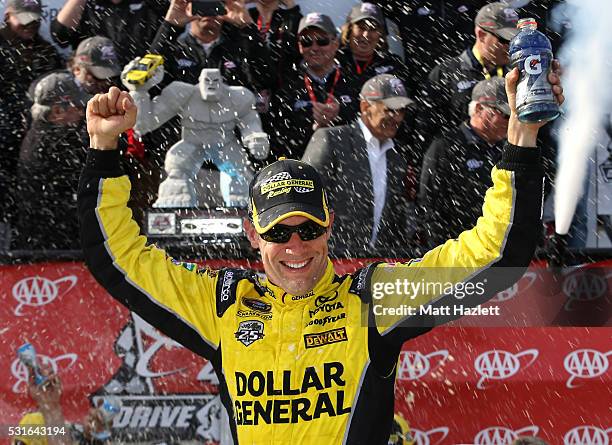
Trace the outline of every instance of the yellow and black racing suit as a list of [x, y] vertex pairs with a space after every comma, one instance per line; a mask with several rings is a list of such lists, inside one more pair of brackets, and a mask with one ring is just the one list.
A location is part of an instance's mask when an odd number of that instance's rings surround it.
[[[212, 270], [174, 261], [161, 250], [146, 243], [127, 206], [131, 183], [119, 170], [119, 152], [90, 150], [79, 188], [79, 209], [82, 241], [87, 264], [95, 277], [113, 297], [167, 335], [212, 362], [220, 381], [222, 399], [228, 411], [235, 442], [241, 444], [387, 444], [393, 418], [395, 366], [403, 342], [427, 331], [434, 325], [458, 317], [430, 320], [426, 317], [400, 315], [382, 320], [373, 310], [372, 283], [399, 278], [422, 279], [419, 274], [430, 267], [461, 266], [472, 272], [449, 272], [455, 280], [472, 280], [501, 266], [526, 267], [532, 257], [541, 228], [542, 177], [538, 150], [507, 146], [501, 161], [492, 173], [494, 186], [486, 194], [482, 217], [475, 228], [427, 253], [422, 259], [401, 263], [371, 265], [348, 276], [337, 276], [330, 261], [323, 277], [308, 295], [290, 295], [252, 271], [237, 269]], [[454, 304], [453, 295], [428, 296], [406, 300], [413, 304]], [[463, 298], [462, 304], [477, 305], [490, 298], [490, 294], [475, 299]], [[502, 279], [498, 286], [507, 286], [521, 274]]]

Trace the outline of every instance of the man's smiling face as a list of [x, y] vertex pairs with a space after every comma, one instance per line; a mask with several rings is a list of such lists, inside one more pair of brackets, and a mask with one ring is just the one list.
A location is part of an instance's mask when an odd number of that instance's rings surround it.
[[[303, 241], [297, 233], [292, 233], [288, 243], [278, 243], [268, 242], [261, 238], [251, 223], [247, 222], [245, 227], [252, 247], [260, 250], [265, 272], [270, 282], [280, 287], [290, 294], [295, 295], [303, 295], [311, 291], [324, 274], [327, 266], [328, 252], [328, 241], [331, 234], [331, 223], [333, 223], [333, 214], [330, 214], [330, 228], [321, 236], [311, 241]], [[280, 221], [281, 225], [296, 226], [309, 220], [303, 216], [291, 216]]]

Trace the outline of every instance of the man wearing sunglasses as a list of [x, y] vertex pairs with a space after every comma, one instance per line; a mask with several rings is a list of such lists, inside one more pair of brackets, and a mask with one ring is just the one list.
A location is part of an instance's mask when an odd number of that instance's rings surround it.
[[426, 137], [426, 143], [430, 143], [434, 136], [442, 130], [456, 127], [468, 117], [467, 113], [472, 87], [481, 80], [504, 76], [508, 72], [509, 54], [509, 42], [518, 32], [516, 26], [518, 19], [518, 13], [508, 5], [502, 2], [493, 2], [480, 9], [476, 17], [474, 31], [475, 41], [473, 46], [465, 50], [459, 55], [443, 62], [438, 65], [430, 72], [426, 98], [433, 106], [424, 120]]
[[[475, 307], [518, 279], [530, 261], [539, 237], [542, 178], [539, 150], [535, 146], [540, 124], [520, 124], [516, 116], [515, 97], [518, 69], [507, 78], [512, 114], [502, 160], [492, 171], [494, 187], [487, 193], [482, 217], [475, 228], [427, 253], [422, 259], [399, 263], [372, 264], [351, 275], [339, 277], [328, 257], [328, 242], [334, 218], [321, 177], [311, 165], [295, 160], [280, 160], [259, 171], [250, 187], [250, 220], [244, 223], [250, 243], [260, 251], [265, 277], [260, 277], [252, 271], [228, 268], [216, 271], [174, 261], [163, 251], [146, 242], [126, 205], [130, 189], [129, 180], [119, 171], [118, 135], [135, 124], [137, 110], [129, 95], [115, 88], [89, 101], [87, 113], [91, 147], [79, 187], [79, 208], [83, 251], [91, 272], [113, 297], [182, 345], [210, 360], [219, 376], [221, 397], [228, 412], [235, 444], [387, 444], [393, 420], [395, 368], [402, 343], [460, 315], [444, 316], [414, 315], [404, 307], [440, 309], [453, 306]], [[452, 286], [453, 292], [420, 291], [410, 296], [395, 288], [396, 281], [413, 282], [430, 279], [433, 272]], [[486, 276], [486, 292], [454, 296], [458, 289]], [[557, 71], [548, 76], [560, 103], [563, 99]], [[383, 310], [390, 299], [399, 298], [399, 311]], [[391, 284], [387, 298], [379, 293]], [[497, 266], [514, 266], [512, 272]]]
[[298, 47], [303, 60], [293, 75], [284, 80], [284, 86], [272, 99], [270, 111], [273, 126], [268, 132], [272, 138], [272, 149], [276, 156], [284, 156], [300, 159], [312, 135], [317, 128], [346, 124], [356, 117], [358, 91], [336, 61], [339, 42], [336, 29], [332, 21], [328, 16], [318, 13], [311, 13], [301, 19], [298, 29]]

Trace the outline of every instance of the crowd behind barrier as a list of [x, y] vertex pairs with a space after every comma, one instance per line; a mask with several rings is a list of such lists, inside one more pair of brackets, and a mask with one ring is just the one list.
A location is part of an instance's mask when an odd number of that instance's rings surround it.
[[[361, 202], [371, 237], [352, 242], [349, 226], [336, 230], [337, 243], [355, 251], [374, 246], [379, 229], [398, 233], [394, 241], [419, 252], [469, 227], [475, 218], [461, 218], [461, 213], [478, 215], [480, 199], [471, 194], [476, 186], [479, 198], [490, 184], [488, 168], [498, 160], [497, 139], [486, 133], [504, 133], [503, 115], [495, 123], [490, 108], [469, 97], [475, 84], [507, 73], [507, 28], [514, 26], [518, 16], [534, 16], [558, 50], [567, 24], [552, 19], [552, 10], [562, 1], [530, 2], [515, 11], [510, 4], [471, 1], [456, 7], [446, 2], [433, 2], [430, 9], [416, 1], [359, 3], [346, 12], [346, 23], [334, 23], [324, 10], [303, 15], [296, 1], [227, 2], [226, 16], [196, 17], [186, 0], [104, 3], [81, 0], [67, 1], [51, 22], [51, 36], [56, 45], [75, 49], [67, 61], [38, 32], [43, 11], [39, 1], [9, 0], [5, 6], [5, 22], [0, 32], [0, 49], [7, 68], [0, 76], [5, 93], [0, 101], [1, 165], [0, 170], [1, 249], [6, 250], [77, 249], [74, 188], [88, 142], [84, 126], [84, 102], [93, 95], [107, 90], [110, 85], [127, 86], [122, 67], [150, 52], [164, 56], [162, 79], [129, 88], [157, 98], [173, 82], [197, 83], [202, 69], [220, 69], [224, 84], [251, 89], [262, 127], [269, 137], [270, 155], [262, 157], [245, 148], [242, 154], [248, 164], [235, 166], [234, 156], [204, 159], [201, 200], [212, 206], [228, 203], [218, 199], [224, 185], [244, 169], [256, 169], [283, 156], [301, 159], [311, 139], [334, 128], [357, 127], [363, 120], [361, 89], [368, 79], [386, 73], [398, 77], [412, 103], [402, 109], [403, 115], [395, 132], [381, 141], [391, 144], [363, 146], [341, 139], [341, 151], [353, 165], [330, 179], [329, 189], [351, 195], [352, 179], [363, 178], [362, 189], [351, 197]], [[159, 185], [168, 173], [164, 166], [168, 150], [186, 137], [180, 114], [148, 132], [125, 134], [124, 170], [133, 179], [131, 205], [139, 221], [157, 199]], [[556, 143], [553, 136], [545, 134], [541, 141], [549, 179], [554, 178]], [[401, 213], [400, 228], [394, 221], [394, 199], [404, 200], [410, 210]], [[50, 73], [63, 72], [74, 80], [74, 85], [60, 87]], [[396, 41], [403, 43], [401, 58], [390, 51]], [[374, 153], [380, 149], [386, 153], [375, 162]], [[449, 203], [437, 202], [435, 196], [445, 196]], [[239, 140], [244, 129], [233, 129]], [[391, 123], [384, 115], [379, 124]], [[439, 150], [447, 146], [457, 150]]]
[[[39, 0], [7, 0], [0, 35], [0, 83], [3, 93], [0, 99], [0, 263], [81, 259], [76, 212], [76, 188], [88, 145], [85, 117], [86, 100], [114, 85], [152, 99], [166, 96], [180, 82], [199, 86], [194, 94], [206, 104], [210, 125], [221, 122], [203, 91], [202, 70], [220, 70], [221, 84], [250, 89], [259, 124], [236, 123], [230, 130], [242, 144], [238, 149], [247, 166], [232, 160], [235, 156], [204, 157], [197, 193], [208, 209], [225, 205], [223, 187], [238, 175], [235, 168], [255, 170], [283, 156], [305, 160], [316, 165], [326, 180], [337, 216], [332, 251], [337, 257], [416, 257], [440, 242], [472, 226], [481, 211], [482, 197], [491, 183], [489, 172], [499, 159], [509, 113], [501, 76], [508, 72], [508, 31], [520, 17], [533, 16], [558, 50], [569, 25], [554, 18], [552, 12], [563, 0], [522, 2], [519, 9], [510, 4], [479, 0], [458, 2], [405, 0], [356, 1], [343, 23], [334, 23], [325, 9], [304, 14], [295, 0], [226, 0], [225, 16], [200, 17], [192, 14], [192, 3], [185, 0], [68, 0], [50, 24], [53, 43], [72, 52], [66, 60], [39, 32], [43, 6]], [[132, 179], [131, 209], [144, 230], [147, 210], [157, 201], [159, 185], [171, 175], [166, 154], [195, 130], [183, 122], [193, 117], [181, 109], [175, 117], [148, 116], [160, 123], [149, 131], [125, 133], [122, 142], [124, 170]], [[583, 233], [568, 243], [554, 236], [543, 237], [541, 256], [556, 262], [579, 262], [610, 257], [610, 251], [587, 251]], [[238, 242], [224, 246], [204, 246], [196, 250], [177, 243], [167, 245], [170, 254], [186, 259], [197, 257], [256, 258], [256, 254]], [[147, 53], [163, 55], [163, 76], [147, 76], [142, 82], [130, 80], [129, 73]], [[555, 171], [556, 140], [552, 130], [540, 137], [550, 190]], [[268, 136], [269, 151], [263, 156], [249, 144], [247, 135], [261, 128]], [[83, 443], [101, 443], [87, 432], [76, 439]], [[216, 149], [229, 140], [223, 131]]]

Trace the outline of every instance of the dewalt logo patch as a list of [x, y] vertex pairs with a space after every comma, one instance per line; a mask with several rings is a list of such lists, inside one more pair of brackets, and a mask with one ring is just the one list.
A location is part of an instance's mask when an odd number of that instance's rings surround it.
[[309, 334], [304, 335], [305, 346], [308, 350], [308, 348], [313, 348], [349, 340], [347, 339], [346, 329], [344, 327], [336, 329], [319, 333]]

